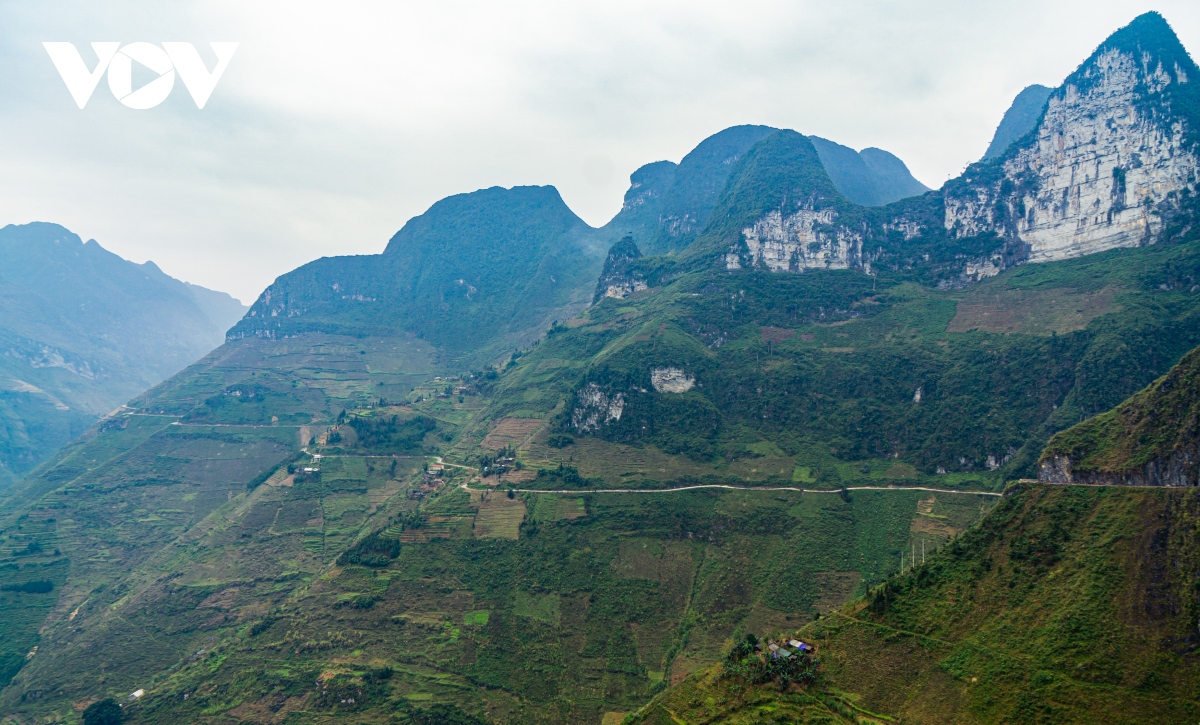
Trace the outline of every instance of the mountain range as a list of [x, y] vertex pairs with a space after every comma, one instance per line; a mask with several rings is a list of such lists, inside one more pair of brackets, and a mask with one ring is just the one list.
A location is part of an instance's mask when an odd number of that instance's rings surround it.
[[[1117, 31], [1041, 102], [1024, 92], [1000, 126], [987, 157], [938, 190], [925, 190], [895, 157], [873, 148], [857, 151], [788, 129], [741, 125], [709, 137], [683, 159], [638, 168], [617, 217], [597, 231], [577, 219], [552, 187], [493, 188], [447, 198], [407, 223], [378, 255], [321, 259], [276, 279], [215, 350], [92, 426], [0, 496], [2, 712], [18, 720], [70, 720], [116, 706], [128, 722], [672, 723], [687, 722], [1193, 722], [1196, 714], [1195, 489], [1195, 373], [1200, 334], [1200, 232], [1196, 230], [1197, 68], [1160, 15], [1150, 12]], [[816, 645], [815, 660], [791, 639]]]
[[244, 314], [245, 307], [228, 295], [172, 279], [150, 262], [138, 266], [103, 249], [95, 240], [84, 241], [63, 227], [44, 222], [0, 228], [0, 254], [6, 262], [0, 270], [0, 417], [0, 487], [34, 468], [54, 451], [132, 397], [186, 367], [222, 342], [224, 332]]

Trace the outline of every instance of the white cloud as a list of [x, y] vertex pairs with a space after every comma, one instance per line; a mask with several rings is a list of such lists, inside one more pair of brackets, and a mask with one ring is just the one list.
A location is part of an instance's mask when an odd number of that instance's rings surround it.
[[[362, 2], [0, 3], [0, 223], [42, 220], [59, 222], [133, 260], [154, 259], [167, 273], [251, 299], [274, 277], [320, 255], [378, 252], [403, 222], [445, 195], [493, 185], [554, 184], [581, 217], [598, 226], [618, 210], [629, 172], [652, 159], [678, 159], [705, 136], [737, 123], [765, 123], [823, 136], [858, 148], [877, 145], [899, 155], [922, 181], [934, 187], [980, 156], [1009, 101], [1028, 83], [1058, 84], [1108, 34], [1152, 5], [1117, 1], [969, 3], [915, 0], [908, 2], [788, 2], [424, 3]], [[86, 110], [77, 110], [40, 44], [46, 41], [166, 41], [240, 41], [239, 51], [204, 111], [197, 111], [181, 84], [163, 106], [145, 112], [122, 108], [102, 84]], [[1200, 5], [1176, 0], [1156, 4], [1190, 48], [1200, 42]]]

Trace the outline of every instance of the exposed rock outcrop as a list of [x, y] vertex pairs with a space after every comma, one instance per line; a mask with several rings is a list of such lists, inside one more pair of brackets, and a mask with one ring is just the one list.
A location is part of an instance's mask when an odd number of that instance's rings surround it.
[[1039, 463], [1039, 481], [1049, 483], [1064, 483], [1105, 485], [1183, 487], [1200, 485], [1200, 447], [1194, 446], [1188, 449], [1177, 451], [1164, 458], [1154, 459], [1140, 468], [1128, 471], [1108, 471], [1076, 468], [1078, 463], [1069, 456], [1055, 456]]
[[596, 287], [593, 299], [593, 304], [606, 297], [622, 299], [635, 292], [648, 289], [647, 281], [629, 264], [642, 256], [640, 251], [632, 236], [626, 235], [610, 249]]
[[654, 368], [650, 372], [652, 386], [658, 393], [666, 393], [681, 394], [690, 390], [695, 386], [695, 377], [689, 375], [682, 369], [676, 367]]
[[[1109, 38], [1058, 88], [1050, 92], [1036, 125], [996, 156], [970, 166], [965, 173], [936, 192], [875, 208], [853, 204], [815, 164], [803, 172], [782, 173], [779, 168], [805, 161], [809, 154], [787, 149], [772, 135], [747, 152], [742, 179], [731, 177], [730, 188], [748, 196], [725, 203], [723, 208], [738, 215], [737, 231], [718, 230], [727, 240], [720, 259], [727, 271], [755, 267], [780, 272], [851, 268], [934, 269], [937, 284], [955, 286], [985, 278], [1020, 263], [1053, 261], [1156, 242], [1176, 211], [1194, 203], [1200, 183], [1200, 71], [1161, 16], [1148, 12]], [[761, 159], [758, 150], [770, 143], [787, 152], [772, 160]]]
[[845, 227], [834, 226], [839, 214], [833, 209], [818, 209], [804, 208], [786, 216], [778, 211], [770, 212], [742, 232], [744, 248], [730, 252], [726, 257], [726, 269], [741, 269], [744, 258], [752, 266], [760, 266], [771, 270], [796, 272], [806, 269], [844, 269], [854, 266], [861, 266], [863, 236]]
[[1183, 122], [1155, 112], [1153, 105], [1140, 102], [1144, 98], [1153, 98], [1171, 83], [1189, 83], [1188, 74], [1178, 67], [1168, 70], [1145, 54], [1139, 59], [1133, 53], [1114, 48], [1101, 53], [1075, 78], [1052, 94], [1035, 136], [1001, 160], [1001, 172], [986, 180], [967, 177], [967, 188], [946, 197], [945, 227], [955, 239], [991, 232], [1014, 236], [1027, 246], [1028, 262], [1053, 261], [1112, 249], [1151, 243], [1162, 227], [1162, 215], [1172, 209], [1172, 197], [1195, 186], [1198, 161], [1192, 145], [1188, 144]]
[[623, 393], [607, 394], [595, 383], [589, 383], [577, 391], [575, 404], [571, 412], [571, 427], [582, 433], [594, 433], [607, 423], [619, 421], [623, 412], [625, 403]]

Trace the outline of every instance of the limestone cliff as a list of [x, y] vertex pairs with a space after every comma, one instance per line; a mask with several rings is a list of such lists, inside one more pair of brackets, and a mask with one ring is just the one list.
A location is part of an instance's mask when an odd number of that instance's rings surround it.
[[990, 231], [1021, 240], [1029, 262], [1053, 261], [1123, 247], [1153, 243], [1165, 216], [1178, 207], [1179, 195], [1194, 191], [1198, 161], [1195, 144], [1189, 133], [1195, 121], [1176, 112], [1165, 93], [1168, 88], [1198, 82], [1200, 77], [1190, 59], [1167, 59], [1146, 49], [1136, 30], [1148, 31], [1163, 20], [1157, 16], [1141, 19], [1112, 37], [1050, 97], [1037, 129], [989, 166], [969, 169], [963, 184], [954, 185], [946, 194], [945, 227], [955, 239]]
[[648, 288], [646, 281], [630, 263], [642, 257], [640, 250], [631, 235], [626, 235], [610, 249], [598, 281], [593, 298], [593, 304], [606, 297], [622, 299], [631, 294]]
[[[724, 196], [745, 192], [756, 198], [719, 201], [708, 234], [727, 271], [755, 267], [781, 272], [854, 268], [923, 269], [937, 284], [954, 286], [996, 274], [1015, 264], [1052, 261], [1156, 242], [1175, 214], [1195, 199], [1200, 164], [1200, 72], [1160, 14], [1147, 13], [1112, 35], [1059, 88], [1052, 90], [1036, 126], [999, 155], [973, 165], [939, 191], [876, 208], [861, 207], [838, 192], [796, 139], [780, 140], [782, 131], [765, 138], [748, 152], [732, 176]], [[761, 158], [773, 143], [777, 157], [772, 164]], [[789, 164], [805, 166], [803, 170], [784, 173], [775, 169]]]
[[[801, 208], [786, 216], [780, 211], [771, 211], [743, 231], [745, 251], [754, 264], [771, 270], [796, 272], [805, 269], [843, 269], [861, 264], [863, 236], [844, 227], [834, 226], [839, 214], [833, 209]], [[741, 255], [731, 252], [726, 259], [727, 269], [741, 268]]]

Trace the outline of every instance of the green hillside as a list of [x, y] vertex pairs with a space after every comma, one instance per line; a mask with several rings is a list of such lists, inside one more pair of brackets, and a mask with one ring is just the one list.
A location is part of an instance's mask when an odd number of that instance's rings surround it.
[[[607, 713], [630, 712], [667, 684], [719, 658], [728, 639], [742, 628], [805, 622], [886, 578], [899, 551], [924, 542], [932, 546], [969, 527], [996, 497], [919, 491], [704, 490], [640, 494], [507, 494], [484, 487], [460, 488], [475, 472], [450, 466], [445, 473], [423, 473], [432, 455], [448, 453], [506, 378], [476, 380], [460, 395], [442, 395], [443, 380], [416, 385], [408, 405], [378, 405], [377, 391], [407, 384], [390, 371], [432, 365], [433, 349], [423, 341], [310, 335], [279, 340], [236, 340], [133, 403], [132, 410], [89, 432], [0, 502], [0, 563], [16, 582], [49, 582], [50, 592], [14, 590], [0, 600], [7, 636], [1, 657], [13, 681], [0, 696], [4, 713], [74, 719], [73, 704], [112, 696], [124, 701], [133, 722], [217, 722], [230, 717], [323, 722], [417, 721], [440, 702], [502, 722], [596, 722]], [[547, 467], [544, 476], [569, 486], [573, 470]], [[505, 480], [535, 482], [533, 469], [512, 469]], [[149, 693], [135, 703], [126, 697], [137, 688]], [[298, 454], [303, 444], [324, 459]]]
[[625, 722], [751, 723], [783, 719], [790, 722], [1077, 722], [1082, 723], [1193, 722], [1200, 713], [1200, 609], [1195, 572], [1200, 564], [1200, 495], [1194, 480], [1147, 480], [1146, 472], [1179, 469], [1178, 458], [1194, 460], [1198, 349], [1189, 353], [1170, 372], [1122, 404], [1054, 436], [1042, 456], [1043, 472], [1067, 473], [1065, 481], [1113, 484], [1106, 487], [1018, 482], [980, 523], [937, 551], [910, 549], [908, 566], [854, 602], [805, 627], [750, 632], [779, 642], [790, 636], [816, 645], [820, 675], [798, 686], [785, 687], [760, 676], [747, 676], [736, 654], [661, 695]]
[[1102, 483], [1133, 483], [1140, 485], [1197, 486], [1197, 445], [1200, 440], [1197, 417], [1200, 412], [1200, 349], [1187, 355], [1163, 377], [1114, 409], [1098, 415], [1054, 436], [1047, 446], [1040, 461], [1040, 479], [1057, 482]]
[[224, 333], [246, 310], [231, 296], [172, 279], [150, 262], [135, 265], [55, 224], [6, 225], [0, 231], [0, 362], [0, 488], [29, 471], [109, 411], [203, 356], [222, 342]]
[[803, 628], [761, 629], [756, 634], [797, 637], [815, 645], [822, 672], [817, 682], [782, 693], [774, 684], [756, 685], [716, 667], [698, 673], [641, 709], [631, 723], [737, 723], [770, 722], [1063, 723], [1194, 722], [1200, 713], [1200, 681], [1194, 572], [1200, 561], [1196, 535], [1200, 501], [1195, 490], [1059, 487], [1021, 484], [975, 528], [855, 602]]
[[[1004, 163], [1030, 136], [936, 192], [866, 207], [810, 138], [794, 131], [740, 125], [709, 138], [677, 165], [662, 161], [637, 170], [624, 210], [602, 231], [586, 227], [551, 187], [493, 188], [446, 198], [406, 224], [381, 254], [320, 259], [275, 280], [217, 350], [92, 427], [0, 496], [0, 686], [0, 714], [21, 722], [78, 722], [88, 704], [114, 697], [130, 722], [618, 723], [628, 716], [639, 722], [1107, 722], [1196, 720], [1195, 492], [1005, 483], [1034, 475], [1044, 448], [1076, 470], [1146, 471], [1148, 451], [1191, 462], [1190, 358], [1168, 373], [1200, 340], [1200, 232], [1190, 222], [1191, 190], [1165, 201], [1156, 242], [1031, 266]], [[1194, 68], [1160, 16], [1146, 16], [1108, 41]], [[785, 633], [817, 643], [820, 669], [759, 661], [746, 634], [775, 639]], [[945, 223], [950, 202], [987, 197], [987, 228]], [[1190, 92], [1173, 84], [1170, 118], [1191, 124]], [[1105, 412], [1165, 374], [1155, 386], [1112, 413]], [[1150, 120], [1162, 99], [1143, 98]]]
[[[770, 127], [746, 125], [728, 128], [702, 141], [678, 163], [659, 161], [648, 164], [633, 172], [621, 211], [601, 230], [604, 237], [615, 241], [630, 234], [645, 254], [653, 255], [677, 253], [689, 246], [705, 228], [740, 159], [757, 143], [778, 130]], [[925, 193], [928, 189], [911, 176], [903, 161], [882, 149], [868, 148], [859, 152], [831, 141], [814, 136], [809, 138], [819, 152], [819, 159], [837, 190], [855, 203], [874, 206]]]
[[[694, 274], [623, 300], [606, 299], [501, 369], [472, 379], [434, 381], [436, 349], [418, 338], [320, 336], [234, 340], [75, 443], [0, 501], [0, 551], [15, 583], [51, 581], [52, 591], [9, 591], [0, 610], [9, 631], [4, 660], [17, 675], [0, 697], [4, 712], [70, 717], [72, 703], [148, 690], [129, 710], [135, 721], [216, 721], [220, 716], [344, 721], [352, 691], [355, 719], [418, 718], [436, 703], [448, 703], [496, 722], [590, 722], [639, 708], [660, 688], [714, 664], [741, 633], [796, 628], [891, 577], [904, 553], [938, 548], [971, 525], [995, 498], [957, 491], [998, 490], [1005, 474], [979, 460], [994, 436], [1010, 433], [1027, 451], [1048, 426], [1068, 423], [1124, 378], [1093, 379], [1115, 366], [1104, 334], [1116, 334], [1136, 360], [1167, 358], [1194, 304], [1193, 292], [1161, 288], [1168, 270], [1183, 270], [1197, 250], [1190, 243], [1114, 252], [1071, 262], [1020, 268], [966, 291], [932, 291], [901, 282], [874, 291], [842, 286], [851, 275], [759, 276], [759, 287], [716, 288], [720, 278]], [[593, 435], [570, 428], [570, 410], [586, 380], [629, 395], [620, 423]], [[872, 450], [867, 419], [929, 434], [908, 449]], [[654, 393], [648, 366], [679, 365], [699, 383], [685, 393]], [[422, 471], [433, 455], [502, 476], [461, 490], [475, 470], [450, 468], [439, 488]], [[763, 490], [597, 494], [591, 488], [660, 489], [695, 483], [752, 486]], [[822, 322], [831, 295], [851, 292], [878, 300]], [[933, 385], [906, 379], [884, 384], [915, 361], [931, 366]], [[688, 326], [700, 312], [719, 322], [726, 340]], [[1045, 391], [1045, 358], [1064, 368], [1058, 386]], [[566, 494], [504, 493], [505, 487], [580, 491]], [[782, 379], [777, 395], [760, 397], [756, 385]], [[866, 490], [918, 484], [936, 491]], [[501, 464], [494, 452], [515, 449], [515, 461]], [[318, 463], [299, 453], [302, 445], [327, 457]], [[994, 309], [1009, 310], [1000, 322], [978, 316]], [[79, 661], [106, 663], [98, 670], [67, 665]], [[1087, 363], [1099, 348], [1108, 363]], [[716, 435], [688, 437], [700, 425]]]
[[416, 335], [436, 346], [443, 366], [456, 371], [489, 363], [515, 348], [529, 345], [554, 319], [569, 317], [586, 306], [606, 250], [599, 246], [593, 230], [569, 210], [553, 187], [495, 188], [445, 198], [403, 226], [380, 255], [321, 258], [281, 277], [263, 292], [244, 319], [229, 333], [230, 338], [273, 337], [315, 332], [348, 335]]
[[[510, 416], [545, 418], [548, 433], [569, 433], [587, 444], [566, 451], [588, 475], [632, 482], [639, 467], [609, 453], [610, 444], [651, 446], [682, 461], [671, 475], [646, 475], [661, 482], [681, 475], [719, 477], [770, 449], [781, 462], [773, 475], [789, 481], [797, 464], [813, 477], [836, 483], [870, 479], [898, 461], [910, 467], [912, 476], [941, 486], [964, 480], [1000, 482], [1004, 477], [1034, 476], [1037, 456], [1052, 433], [1112, 407], [1161, 374], [1200, 341], [1200, 295], [1191, 291], [1200, 259], [1200, 242], [1121, 250], [1060, 263], [1021, 267], [964, 290], [932, 290], [881, 271], [876, 278], [849, 271], [782, 275], [759, 272], [686, 274], [623, 300], [604, 299], [583, 316], [552, 330], [548, 338], [516, 361], [500, 382], [484, 422]], [[593, 391], [623, 402], [621, 417], [581, 429], [573, 414], [587, 412]], [[693, 379], [695, 387], [683, 393], [658, 393], [653, 389], [652, 370], [674, 367]], [[480, 440], [488, 428], [470, 425], [464, 444]], [[545, 450], [532, 458], [555, 460]]]
[[622, 210], [603, 228], [613, 241], [629, 233], [647, 254], [663, 254], [684, 249], [707, 224], [714, 204], [728, 180], [732, 164], [756, 142], [776, 129], [764, 126], [745, 125], [731, 127], [709, 137], [700, 143], [677, 164], [666, 161], [658, 161], [641, 167], [630, 176], [631, 187], [626, 194]]

